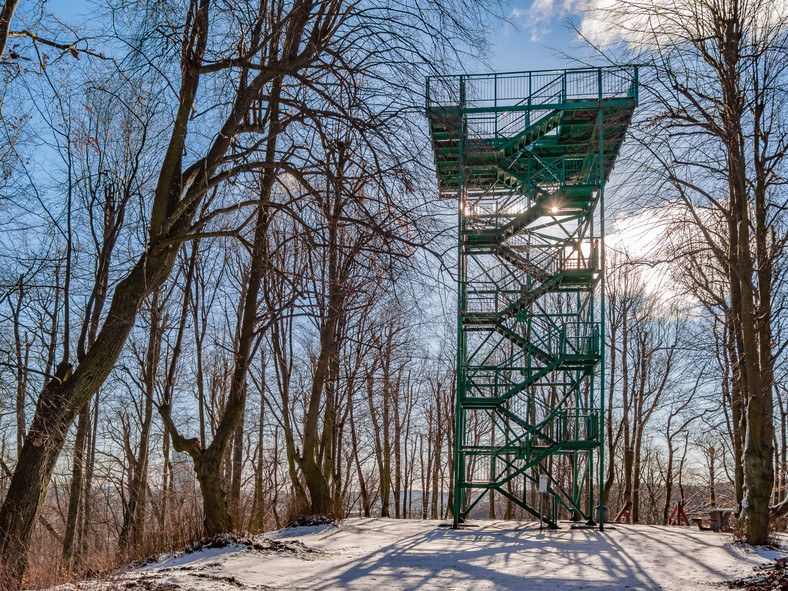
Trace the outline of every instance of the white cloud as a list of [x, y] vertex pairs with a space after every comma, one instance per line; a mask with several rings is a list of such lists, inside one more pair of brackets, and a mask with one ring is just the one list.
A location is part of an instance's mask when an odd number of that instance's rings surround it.
[[[711, 0], [590, 0], [583, 10], [580, 31], [584, 37], [599, 47], [603, 48], [622, 41], [635, 48], [646, 49], [685, 43], [689, 39], [703, 39], [714, 35], [716, 18], [725, 5]], [[749, 31], [762, 38], [768, 29], [785, 27], [788, 23], [788, 0], [742, 0], [737, 5], [741, 21]]]
[[530, 32], [531, 40], [537, 42], [551, 32], [551, 28], [557, 20], [562, 19], [578, 11], [579, 7], [583, 4], [583, 0], [532, 0], [529, 6], [521, 8], [515, 7], [510, 14], [510, 18], [525, 30]]
[[665, 303], [679, 295], [671, 288], [669, 265], [656, 262], [663, 257], [664, 238], [675, 221], [668, 206], [656, 208], [644, 208], [632, 214], [619, 217], [612, 223], [612, 231], [607, 234], [605, 241], [607, 256], [607, 268], [615, 272], [615, 267], [625, 264], [635, 266], [646, 293]]
[[695, 315], [698, 311], [699, 301], [677, 280], [676, 257], [681, 251], [681, 244], [687, 239], [688, 233], [701, 240], [700, 232], [687, 222], [686, 212], [681, 205], [675, 202], [667, 202], [659, 207], [646, 207], [627, 215], [620, 216], [612, 223], [605, 240], [608, 277], [610, 272], [616, 273], [616, 268], [626, 269], [637, 277], [630, 285], [636, 289], [642, 288], [644, 295], [655, 298], [659, 312], [669, 315], [679, 309], [686, 314]]

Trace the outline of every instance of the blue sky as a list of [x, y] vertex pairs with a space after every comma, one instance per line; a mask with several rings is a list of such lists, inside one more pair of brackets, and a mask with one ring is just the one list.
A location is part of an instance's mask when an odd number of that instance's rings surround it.
[[[558, 54], [556, 49], [575, 55], [579, 54], [577, 43], [573, 41], [574, 33], [570, 31], [565, 22], [565, 18], [570, 11], [572, 0], [527, 0], [523, 2], [514, 2], [509, 7], [509, 15], [515, 26], [504, 24], [493, 34], [491, 54], [488, 60], [489, 68], [481, 67], [480, 71], [490, 70], [500, 72], [571, 67], [575, 64]], [[90, 13], [90, 0], [49, 0], [46, 7], [57, 16], [66, 20]]]
[[571, 55], [579, 55], [580, 51], [575, 36], [566, 23], [563, 15], [559, 15], [552, 11], [553, 2], [537, 1], [513, 4], [510, 16], [515, 25], [503, 25], [494, 37], [493, 56], [490, 60], [491, 70], [499, 72], [573, 67], [578, 65], [560, 55], [561, 50]]

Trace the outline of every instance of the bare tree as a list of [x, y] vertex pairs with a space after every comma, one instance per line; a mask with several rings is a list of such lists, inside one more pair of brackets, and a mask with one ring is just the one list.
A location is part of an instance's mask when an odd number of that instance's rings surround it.
[[[748, 543], [765, 544], [769, 529], [769, 509], [773, 480], [773, 370], [774, 366], [772, 302], [776, 269], [784, 263], [784, 198], [776, 188], [785, 180], [784, 156], [788, 145], [788, 128], [780, 110], [785, 98], [787, 15], [760, 0], [722, 3], [695, 0], [678, 6], [656, 3], [622, 2], [600, 11], [597, 17], [609, 24], [608, 32], [628, 43], [637, 60], [653, 66], [642, 79], [653, 108], [649, 113], [646, 148], [653, 164], [648, 165], [685, 209], [724, 273], [731, 316], [736, 387], [741, 389], [743, 416], [742, 452], [743, 482], [742, 512]], [[717, 233], [702, 212], [706, 206], [724, 219], [724, 232]]]

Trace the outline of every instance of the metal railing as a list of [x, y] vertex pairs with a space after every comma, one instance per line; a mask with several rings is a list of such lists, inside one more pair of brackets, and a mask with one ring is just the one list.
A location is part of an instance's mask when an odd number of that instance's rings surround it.
[[426, 105], [428, 109], [462, 106], [469, 113], [477, 109], [490, 110], [527, 110], [575, 100], [593, 100], [615, 98], [637, 98], [638, 66], [620, 66], [614, 67], [476, 74], [465, 74], [428, 77], [426, 87]]
[[558, 443], [581, 441], [597, 441], [599, 434], [599, 411], [595, 409], [573, 409], [571, 410], [563, 410], [554, 414], [549, 420], [539, 426], [539, 431], [547, 437]]
[[[499, 266], [496, 274], [488, 273], [475, 276], [466, 294], [466, 312], [470, 314], [487, 313], [501, 313], [532, 289], [536, 289], [541, 283], [563, 271], [597, 271], [599, 261], [599, 251], [598, 240], [585, 240], [574, 243], [570, 246], [561, 246], [556, 248], [510, 249], [511, 254], [521, 259], [523, 267], [530, 266], [539, 271], [539, 277], [532, 275], [529, 283], [527, 271], [516, 273], [506, 272], [505, 266]], [[579, 348], [579, 342], [570, 345]], [[574, 331], [569, 331], [570, 336]]]
[[600, 324], [596, 322], [577, 321], [579, 322], [567, 322], [561, 328], [561, 346], [560, 355], [598, 355], [600, 352]]
[[509, 138], [525, 130], [556, 109], [566, 107], [567, 103], [582, 101], [596, 101], [614, 98], [629, 98], [637, 100], [638, 86], [638, 70], [636, 66], [500, 73], [440, 76], [428, 76], [426, 86], [426, 106], [428, 111], [450, 110], [456, 112], [459, 107], [465, 115], [467, 138], [487, 141], [491, 138], [498, 140]]
[[575, 243], [571, 247], [565, 247], [561, 254], [560, 269], [566, 271], [589, 270], [597, 270], [599, 261], [599, 241], [596, 239]]
[[533, 329], [529, 341], [555, 358], [561, 358], [567, 355], [598, 355], [600, 351], [600, 327], [598, 322], [576, 321], [578, 322], [566, 322], [554, 328], [546, 330], [542, 329]]

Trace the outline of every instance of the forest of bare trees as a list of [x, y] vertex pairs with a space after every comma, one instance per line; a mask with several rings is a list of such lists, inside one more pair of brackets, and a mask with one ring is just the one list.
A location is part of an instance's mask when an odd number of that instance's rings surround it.
[[[480, 0], [348, 3], [341, 0], [170, 0], [102, 4], [76, 28], [51, 17], [44, 2], [5, 0], [0, 17], [0, 157], [0, 589], [49, 586], [225, 531], [271, 531], [306, 515], [444, 519], [451, 516], [456, 373], [453, 278], [456, 203], [437, 202], [423, 111], [424, 75], [468, 68], [507, 8]], [[741, 515], [743, 537], [760, 544], [788, 513], [788, 407], [786, 243], [788, 232], [785, 22], [765, 17], [767, 4], [690, 0], [680, 9], [626, 1], [599, 9], [599, 22], [615, 21], [626, 49], [603, 47], [599, 54], [642, 63], [642, 104], [607, 200], [618, 217], [608, 224], [606, 333], [605, 502], [608, 517], [639, 523], [664, 524], [679, 501], [691, 512], [724, 505]], [[527, 518], [513, 503], [493, 496], [478, 517]]]

